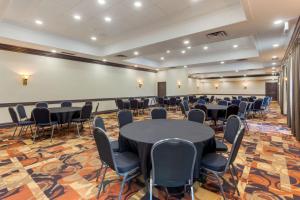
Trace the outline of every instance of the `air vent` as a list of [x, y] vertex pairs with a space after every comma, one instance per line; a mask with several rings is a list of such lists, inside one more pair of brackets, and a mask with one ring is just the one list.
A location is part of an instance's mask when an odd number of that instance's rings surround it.
[[120, 55], [116, 55], [115, 57], [123, 58], [127, 58], [127, 56], [122, 54], [118, 54]]
[[219, 31], [215, 32], [207, 34], [207, 38], [212, 39], [222, 39], [226, 37], [227, 37], [227, 33], [224, 31]]
[[76, 54], [65, 52], [64, 51], [60, 53], [63, 53], [61, 54], [70, 55], [74, 55]]
[[235, 61], [240, 62], [247, 61], [249, 59], [238, 59]]

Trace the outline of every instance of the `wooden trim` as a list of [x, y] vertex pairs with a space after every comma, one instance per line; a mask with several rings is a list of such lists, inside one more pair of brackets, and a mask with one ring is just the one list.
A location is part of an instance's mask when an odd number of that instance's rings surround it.
[[81, 57], [74, 55], [69, 55], [61, 53], [54, 53], [42, 50], [18, 46], [0, 43], [0, 50], [10, 51], [13, 52], [29, 54], [43, 56], [55, 58], [63, 59], [81, 62], [99, 64], [114, 67], [130, 69], [135, 70], [148, 72], [157, 73], [157, 71], [152, 69], [137, 67], [132, 66], [128, 65], [111, 62], [105, 62], [101, 60], [92, 59], [88, 58]]
[[282, 60], [282, 64], [283, 66], [286, 60], [287, 60], [295, 45], [299, 42], [300, 36], [300, 18], [299, 16], [293, 33], [287, 49], [286, 50], [285, 54]]
[[194, 77], [192, 76], [196, 74], [190, 75], [189, 74], [189, 78], [197, 79], [202, 80], [218, 79], [226, 79], [239, 78], [256, 77], [274, 76], [278, 76], [280, 74], [278, 73], [274, 74], [276, 75], [270, 74], [260, 74], [252, 75], [248, 75], [245, 77], [241, 75], [233, 76], [223, 76], [222, 78], [218, 77], [214, 77], [200, 78], [199, 78]]

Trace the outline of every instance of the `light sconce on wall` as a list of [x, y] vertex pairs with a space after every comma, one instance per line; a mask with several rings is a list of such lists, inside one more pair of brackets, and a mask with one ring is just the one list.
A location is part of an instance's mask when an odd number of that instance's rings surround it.
[[30, 76], [29, 74], [21, 74], [22, 80], [22, 84], [23, 86], [27, 86], [28, 82], [28, 80]]
[[219, 84], [215, 83], [217, 84], [214, 85], [216, 90], [217, 89], [219, 88]]
[[248, 86], [248, 84], [249, 83], [245, 82], [243, 84], [244, 89], [246, 90]]
[[180, 88], [181, 88], [182, 84], [181, 81], [177, 81], [177, 87]]
[[289, 79], [286, 77], [284, 77], [284, 80], [287, 81]]
[[140, 78], [139, 80], [137, 80], [138, 86], [140, 89], [143, 85], [143, 82]]

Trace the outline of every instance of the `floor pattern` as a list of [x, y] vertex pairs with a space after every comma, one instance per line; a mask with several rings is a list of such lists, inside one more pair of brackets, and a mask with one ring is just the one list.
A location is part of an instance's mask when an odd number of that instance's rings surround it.
[[[97, 191], [96, 172], [100, 165], [95, 145], [88, 128], [84, 128], [81, 139], [77, 137], [74, 131], [68, 133], [62, 130], [56, 133], [52, 144], [48, 136], [38, 139], [34, 145], [28, 134], [19, 138], [11, 139], [13, 129], [0, 129], [0, 199], [20, 199], [24, 200], [45, 199], [95, 199]], [[280, 114], [277, 104], [273, 103], [265, 121], [256, 118], [248, 120], [250, 129], [244, 139], [235, 163], [238, 169], [239, 179], [238, 187], [241, 193], [241, 198], [233, 193], [233, 189], [229, 184], [223, 183], [228, 199], [267, 200], [293, 200], [300, 199], [300, 144], [291, 135], [286, 125], [286, 118]], [[196, 199], [207, 200], [222, 199], [217, 185], [214, 180], [209, 180], [203, 185], [198, 182], [194, 184]], [[145, 184], [140, 177], [125, 186], [123, 199], [141, 199], [145, 193]], [[118, 127], [115, 113], [103, 115], [108, 132], [112, 138], [118, 138]], [[120, 186], [120, 181], [110, 183], [102, 193], [99, 199], [116, 199]], [[159, 199], [166, 199], [166, 193], [161, 189], [155, 189], [154, 194]], [[169, 111], [168, 117], [174, 119], [182, 118], [180, 112]], [[135, 121], [149, 118], [149, 113], [135, 117]], [[117, 178], [113, 171], [109, 171], [106, 180]], [[181, 199], [190, 199], [189, 195], [185, 194]], [[216, 137], [222, 137], [222, 133], [218, 132]], [[171, 197], [171, 199], [178, 199], [178, 197]], [[226, 176], [230, 181], [230, 176]]]

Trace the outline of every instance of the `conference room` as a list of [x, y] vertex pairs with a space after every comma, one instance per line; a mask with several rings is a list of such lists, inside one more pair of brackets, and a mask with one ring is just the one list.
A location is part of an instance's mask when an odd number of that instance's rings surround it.
[[226, 200], [285, 200], [300, 199], [300, 122], [300, 83], [300, 1], [295, 0], [90, 0], [0, 0], [0, 199], [32, 200], [47, 199], [120, 199], [134, 200], [139, 199]]

